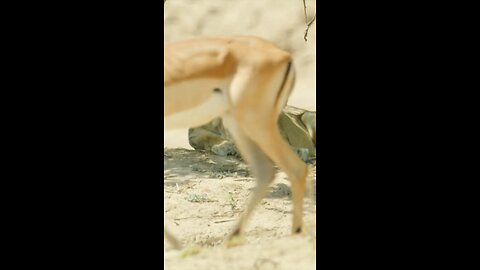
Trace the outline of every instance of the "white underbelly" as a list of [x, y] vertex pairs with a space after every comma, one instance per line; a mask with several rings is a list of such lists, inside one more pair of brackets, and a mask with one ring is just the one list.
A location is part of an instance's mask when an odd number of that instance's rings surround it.
[[226, 96], [221, 92], [216, 92], [211, 95], [211, 97], [204, 102], [197, 106], [187, 110], [172, 114], [166, 117], [164, 123], [164, 129], [169, 129], [190, 128], [197, 127], [206, 124], [214, 119], [223, 115], [227, 112], [228, 108], [228, 102]]

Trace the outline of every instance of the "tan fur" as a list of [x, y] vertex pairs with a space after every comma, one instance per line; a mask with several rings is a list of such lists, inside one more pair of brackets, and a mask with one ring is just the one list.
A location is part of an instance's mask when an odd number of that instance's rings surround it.
[[[200, 126], [218, 117], [222, 118], [223, 124], [228, 130], [242, 156], [250, 166], [257, 180], [257, 186], [252, 197], [229, 239], [240, 235], [244, 228], [245, 224], [255, 207], [265, 195], [275, 176], [274, 163], [286, 172], [292, 184], [293, 214], [292, 232], [297, 233], [302, 229], [303, 202], [307, 172], [307, 167], [284, 140], [278, 128], [278, 118], [293, 87], [295, 76], [291, 55], [269, 42], [256, 37], [223, 37], [219, 38], [204, 38], [168, 44], [164, 48], [165, 57], [164, 64], [164, 118], [187, 124], [191, 127]], [[203, 104], [208, 104], [209, 110], [205, 111]], [[186, 113], [181, 112], [195, 112], [195, 115]]]

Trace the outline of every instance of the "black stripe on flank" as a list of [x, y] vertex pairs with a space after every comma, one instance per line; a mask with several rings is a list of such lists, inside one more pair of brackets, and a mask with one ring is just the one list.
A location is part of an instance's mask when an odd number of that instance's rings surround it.
[[275, 102], [275, 105], [277, 105], [280, 97], [285, 87], [288, 77], [289, 74], [291, 70], [292, 66], [292, 62], [289, 62], [286, 73], [285, 74], [283, 81], [281, 85], [281, 87], [278, 92], [277, 95]]

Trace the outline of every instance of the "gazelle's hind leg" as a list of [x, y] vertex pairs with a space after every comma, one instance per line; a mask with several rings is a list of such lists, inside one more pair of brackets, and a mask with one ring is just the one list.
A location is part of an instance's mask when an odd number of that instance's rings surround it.
[[284, 140], [281, 136], [276, 122], [269, 123], [258, 123], [267, 128], [251, 128], [246, 130], [246, 132], [251, 139], [265, 152], [272, 161], [276, 164], [286, 173], [291, 184], [293, 205], [293, 216], [292, 233], [300, 233], [302, 229], [303, 211], [303, 200], [305, 195], [306, 181], [308, 170], [307, 165], [301, 160]]
[[[243, 224], [250, 214], [252, 210], [264, 196], [269, 184], [273, 181], [274, 172], [271, 161], [280, 167], [287, 175], [291, 183], [293, 204], [293, 216], [292, 233], [301, 233], [303, 222], [303, 199], [305, 195], [306, 181], [308, 170], [306, 165], [283, 139], [280, 133], [277, 121], [282, 108], [285, 104], [294, 82], [294, 72], [290, 64], [286, 64], [274, 72], [270, 69], [257, 69], [256, 73], [245, 69], [242, 77], [238, 75], [231, 85], [232, 93], [249, 93], [249, 95], [234, 95], [230, 97], [234, 104], [230, 112], [230, 116], [224, 120], [225, 127], [230, 131], [241, 153], [257, 175], [258, 186], [234, 234], [241, 231]], [[253, 93], [275, 93], [270, 96], [277, 96], [276, 101], [262, 98], [252, 98]], [[259, 72], [266, 72], [270, 75], [260, 80]], [[264, 94], [263, 98], [269, 96]]]
[[303, 200], [305, 195], [306, 179], [308, 172], [307, 166], [295, 153], [288, 144], [284, 141], [279, 132], [277, 123], [269, 118], [263, 118], [265, 119], [269, 119], [264, 122], [258, 120], [250, 123], [244, 123], [244, 126], [250, 128], [243, 128], [246, 135], [257, 144], [260, 149], [277, 165], [286, 173], [291, 184], [293, 205], [293, 216], [292, 233], [300, 233], [302, 229], [303, 209]]
[[269, 186], [272, 182], [275, 175], [275, 171], [272, 162], [254, 142], [248, 138], [237, 122], [233, 120], [230, 116], [223, 117], [223, 122], [225, 126], [230, 132], [243, 158], [249, 165], [253, 174], [257, 181], [257, 185], [253, 194], [231, 235], [229, 241], [234, 237], [239, 236], [243, 231], [246, 222], [251, 215], [254, 209], [265, 196]]

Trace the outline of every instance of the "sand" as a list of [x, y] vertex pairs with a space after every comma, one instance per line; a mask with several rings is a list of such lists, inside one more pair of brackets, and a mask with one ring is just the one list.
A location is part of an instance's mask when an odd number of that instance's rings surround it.
[[[266, 199], [257, 208], [246, 228], [244, 245], [226, 249], [221, 242], [231, 230], [254, 186], [255, 182], [244, 163], [232, 157], [220, 157], [192, 150], [188, 143], [187, 130], [166, 131], [164, 141], [165, 151], [164, 172], [165, 218], [167, 227], [187, 247], [181, 251], [173, 250], [167, 243], [165, 251], [167, 269], [230, 269], [315, 269], [315, 223], [316, 207], [312, 196], [305, 199], [305, 217], [306, 229], [303, 234], [294, 236], [290, 234], [291, 222], [291, 203], [289, 183], [284, 173], [279, 172]], [[288, 104], [310, 110], [316, 110], [316, 85], [315, 72], [316, 38], [315, 23], [310, 31], [308, 44], [303, 40], [305, 25], [303, 13], [303, 4], [301, 0], [168, 0], [165, 9], [166, 15], [164, 41], [168, 42], [201, 36], [232, 35], [256, 35], [275, 42], [281, 47], [293, 53], [297, 75], [297, 83]], [[315, 172], [316, 166], [314, 162], [310, 167], [312, 171], [310, 181], [316, 181]], [[310, 15], [314, 14], [314, 1], [306, 1], [310, 8]]]

